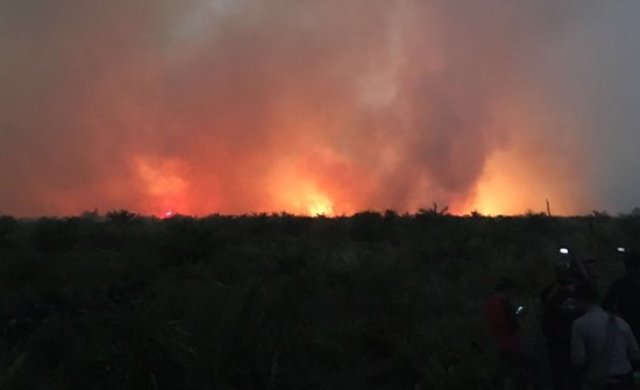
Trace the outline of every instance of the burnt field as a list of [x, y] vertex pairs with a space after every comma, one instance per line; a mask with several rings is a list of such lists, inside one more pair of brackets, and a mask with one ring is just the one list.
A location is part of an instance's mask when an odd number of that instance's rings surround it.
[[92, 214], [71, 218], [24, 220], [0, 216], [0, 389], [398, 389], [433, 388], [444, 389], [493, 388], [498, 365], [482, 311], [482, 304], [500, 276], [509, 274], [518, 282], [521, 301], [528, 308], [523, 328], [533, 341], [539, 336], [535, 296], [552, 279], [559, 246], [568, 246], [576, 257], [594, 259], [602, 290], [623, 268], [613, 249], [640, 242], [640, 217], [595, 215], [583, 217], [559, 218], [535, 214], [516, 217], [457, 217], [426, 211], [413, 215], [368, 212], [340, 218], [309, 218], [286, 215], [211, 216], [203, 218], [175, 217], [164, 220], [146, 218], [121, 211], [101, 216]]

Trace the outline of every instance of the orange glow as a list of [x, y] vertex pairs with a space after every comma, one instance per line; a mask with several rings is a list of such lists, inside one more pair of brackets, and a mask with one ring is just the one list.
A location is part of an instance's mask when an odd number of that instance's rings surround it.
[[160, 218], [169, 218], [175, 215], [177, 209], [181, 212], [188, 212], [190, 208], [188, 200], [189, 183], [184, 177], [185, 168], [179, 161], [166, 159], [153, 159], [141, 157], [137, 157], [134, 161], [136, 170], [143, 185], [143, 190], [149, 198], [150, 203], [146, 205], [146, 212], [153, 210], [166, 210], [160, 214]]
[[[511, 168], [508, 170], [504, 168], [498, 170], [498, 166], [506, 167], [510, 165], [500, 165], [499, 161], [505, 156], [499, 156], [488, 165], [486, 173], [478, 184], [475, 198], [467, 212], [475, 210], [484, 215], [490, 216], [523, 214], [528, 211], [536, 213], [545, 212], [546, 198], [557, 199], [555, 191], [535, 181], [530, 172], [525, 172], [526, 166], [517, 162], [511, 162]], [[561, 214], [566, 213], [566, 206], [558, 201], [552, 205], [556, 206], [555, 211]]]
[[[288, 155], [279, 159], [270, 169], [265, 178], [267, 189], [267, 197], [263, 204], [264, 209], [269, 212], [283, 211], [297, 215], [318, 216], [333, 216], [353, 213], [364, 207], [362, 203], [366, 194], [365, 190], [369, 184], [365, 178], [353, 169], [353, 163], [346, 157], [338, 153], [331, 148], [316, 144], [309, 144], [310, 140], [303, 137], [298, 141], [304, 143], [306, 151]], [[316, 122], [310, 117], [302, 122], [307, 127], [316, 126]], [[333, 128], [330, 124], [326, 124], [327, 129]]]
[[546, 200], [550, 201], [552, 215], [566, 215], [579, 213], [582, 200], [571, 189], [558, 185], [558, 179], [552, 177], [557, 173], [535, 165], [535, 160], [528, 160], [520, 157], [515, 153], [505, 153], [495, 154], [486, 166], [485, 173], [477, 184], [475, 198], [465, 212], [468, 213], [475, 210], [487, 216], [523, 214], [527, 212], [546, 213]]
[[587, 195], [577, 191], [582, 180], [580, 172], [576, 170], [574, 164], [581, 159], [581, 149], [575, 146], [569, 150], [558, 146], [569, 143], [560, 137], [550, 140], [546, 135], [556, 124], [552, 122], [548, 123], [544, 111], [532, 102], [519, 106], [508, 102], [502, 105], [506, 108], [493, 125], [502, 128], [519, 130], [509, 134], [509, 139], [488, 158], [483, 173], [476, 183], [475, 192], [464, 213], [469, 213], [475, 210], [485, 215], [514, 215], [528, 212], [539, 213], [546, 213], [546, 201], [549, 199], [552, 215], [568, 215], [583, 212], [582, 205], [588, 204]]
[[318, 177], [319, 173], [313, 166], [308, 166], [304, 163], [305, 158], [283, 160], [272, 170], [270, 183], [271, 203], [270, 207], [276, 210], [281, 210], [300, 215], [317, 216], [321, 215], [328, 216], [336, 215], [335, 194], [331, 192], [331, 183], [322, 183]]
[[278, 191], [278, 195], [276, 200], [283, 210], [301, 215], [318, 216], [322, 215], [327, 216], [332, 216], [334, 212], [333, 202], [326, 194], [319, 190], [312, 184], [303, 180], [292, 183], [285, 189]]
[[[566, 77], [577, 63], [569, 47], [582, 48], [558, 33], [578, 31], [565, 25], [573, 11], [537, 5], [488, 6], [481, 2], [455, 2], [360, 0], [345, 2], [319, 1], [256, 1], [189, 0], [154, 6], [151, 1], [111, 2], [107, 10], [63, 5], [70, 2], [30, 2], [34, 8], [11, 7], [9, 40], [0, 67], [12, 74], [0, 90], [3, 106], [0, 110], [0, 212], [24, 216], [78, 214], [85, 210], [125, 209], [162, 218], [180, 215], [279, 213], [337, 216], [371, 210], [410, 213], [436, 206], [451, 213], [517, 214], [545, 211], [548, 198], [554, 215], [580, 212], [600, 196], [591, 189], [608, 166], [589, 165], [594, 140], [601, 135], [591, 122], [600, 112], [581, 91], [599, 95], [601, 84], [593, 86]], [[533, 14], [557, 34], [538, 34], [539, 23], [528, 23]], [[54, 19], [44, 25], [37, 17], [45, 12]], [[67, 21], [70, 14], [74, 21], [93, 20], [90, 27]], [[574, 74], [590, 75], [590, 66]], [[119, 26], [117, 37], [110, 34], [113, 25]], [[56, 76], [52, 83], [43, 66]], [[38, 37], [26, 46], [23, 38]]]
[[525, 211], [523, 203], [525, 196], [521, 192], [525, 185], [521, 176], [520, 183], [513, 179], [512, 173], [501, 167], [510, 167], [501, 160], [500, 156], [490, 161], [485, 170], [485, 173], [478, 184], [475, 198], [468, 212], [477, 211], [484, 215], [492, 216], [510, 214], [521, 212]]
[[308, 198], [309, 204], [308, 209], [308, 214], [312, 216], [331, 216], [333, 213], [333, 208], [332, 204], [330, 200], [324, 196], [320, 194], [311, 194]]

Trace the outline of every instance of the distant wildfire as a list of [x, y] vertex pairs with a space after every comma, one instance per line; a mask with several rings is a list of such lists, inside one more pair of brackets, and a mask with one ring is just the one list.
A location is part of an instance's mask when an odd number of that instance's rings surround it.
[[587, 210], [592, 199], [583, 176], [585, 149], [574, 135], [586, 124], [577, 103], [558, 104], [551, 96], [560, 79], [547, 64], [546, 47], [583, 11], [577, 2], [561, 7], [551, 0], [531, 2], [386, 0], [318, 1], [273, 0], [97, 1], [80, 0], [23, 2], [12, 0], [0, 4], [0, 82], [0, 117], [2, 152], [0, 212], [22, 215], [75, 214], [91, 209], [124, 209], [152, 215], [277, 212], [311, 215], [347, 215], [363, 210], [413, 212], [436, 203], [454, 213], [510, 214], [544, 210], [548, 198], [555, 213], [568, 214]]

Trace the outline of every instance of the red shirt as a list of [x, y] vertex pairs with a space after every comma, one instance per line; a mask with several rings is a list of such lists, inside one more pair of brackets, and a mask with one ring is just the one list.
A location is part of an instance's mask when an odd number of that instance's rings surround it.
[[506, 298], [500, 294], [497, 293], [488, 298], [485, 304], [485, 310], [489, 325], [490, 331], [500, 351], [505, 352], [517, 352], [520, 348], [520, 338], [518, 334], [517, 322], [513, 309]]

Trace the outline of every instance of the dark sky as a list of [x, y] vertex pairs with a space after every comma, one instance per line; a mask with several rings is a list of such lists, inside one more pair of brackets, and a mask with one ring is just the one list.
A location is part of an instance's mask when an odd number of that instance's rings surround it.
[[539, 0], [535, 1], [391, 0], [310, 1], [300, 0], [0, 0], [0, 213], [24, 216], [77, 214], [97, 207], [101, 211], [119, 208], [156, 215], [169, 211], [198, 214], [279, 211], [307, 214], [346, 214], [365, 209], [412, 211], [432, 204], [449, 205], [454, 212], [517, 213], [542, 210], [549, 198], [554, 212], [568, 214], [604, 210], [621, 213], [640, 205], [640, 77], [640, 1]]

